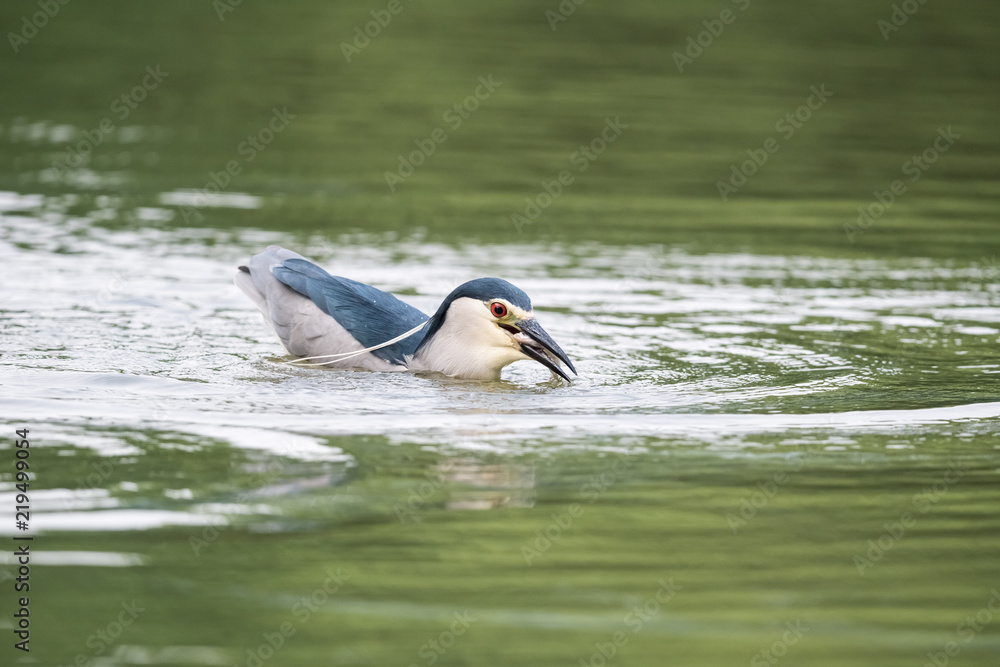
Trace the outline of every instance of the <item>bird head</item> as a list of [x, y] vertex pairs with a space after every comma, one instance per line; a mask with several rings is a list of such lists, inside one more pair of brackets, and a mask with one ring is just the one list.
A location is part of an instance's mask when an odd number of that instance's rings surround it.
[[501, 369], [518, 360], [535, 360], [555, 374], [569, 381], [569, 376], [560, 365], [560, 361], [576, 374], [573, 364], [551, 337], [538, 323], [527, 295], [509, 282], [496, 278], [481, 278], [461, 284], [446, 298], [430, 321], [425, 335], [413, 355], [423, 368], [462, 378], [475, 379], [499, 379]]

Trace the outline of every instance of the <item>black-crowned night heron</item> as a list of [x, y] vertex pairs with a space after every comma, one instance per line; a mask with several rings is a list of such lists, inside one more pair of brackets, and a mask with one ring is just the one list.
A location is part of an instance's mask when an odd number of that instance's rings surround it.
[[559, 361], [576, 374], [573, 364], [535, 318], [528, 295], [510, 283], [499, 278], [481, 278], [464, 283], [450, 293], [432, 317], [374, 287], [332, 275], [295, 252], [272, 245], [239, 268], [234, 283], [258, 306], [288, 352], [300, 358], [291, 363], [381, 371], [434, 371], [463, 379], [496, 380], [504, 367], [518, 360], [535, 360], [563, 379], [570, 380]]

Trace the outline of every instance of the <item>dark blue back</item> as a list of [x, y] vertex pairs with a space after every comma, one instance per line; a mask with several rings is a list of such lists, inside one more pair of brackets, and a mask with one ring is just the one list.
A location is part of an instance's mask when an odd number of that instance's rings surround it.
[[[324, 312], [331, 316], [366, 348], [380, 344], [392, 339], [415, 327], [428, 319], [427, 315], [386, 292], [353, 280], [331, 275], [315, 264], [305, 259], [289, 259], [273, 269], [273, 275], [284, 284], [312, 301]], [[395, 344], [373, 351], [374, 355], [393, 363], [404, 364], [404, 355], [412, 355], [426, 333], [421, 331]]]

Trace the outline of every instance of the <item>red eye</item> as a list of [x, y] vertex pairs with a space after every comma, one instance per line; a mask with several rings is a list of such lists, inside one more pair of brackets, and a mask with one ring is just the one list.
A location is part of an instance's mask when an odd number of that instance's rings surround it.
[[503, 303], [497, 302], [493, 302], [490, 307], [492, 313], [496, 318], [501, 318], [507, 315], [507, 307]]

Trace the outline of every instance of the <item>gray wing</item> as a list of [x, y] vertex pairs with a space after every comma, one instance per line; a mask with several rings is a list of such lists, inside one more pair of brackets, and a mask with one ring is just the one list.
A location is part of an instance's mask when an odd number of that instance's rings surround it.
[[[300, 357], [358, 351], [392, 338], [421, 322], [414, 320], [412, 314], [405, 321], [414, 323], [395, 334], [369, 344], [362, 341], [371, 339], [363, 333], [360, 339], [345, 327], [338, 319], [308, 296], [308, 285], [315, 291], [323, 292], [318, 285], [324, 282], [319, 274], [313, 275], [315, 271], [327, 273], [296, 253], [277, 246], [271, 246], [252, 258], [246, 267], [241, 267], [235, 278], [236, 285], [258, 306], [288, 352]], [[416, 341], [382, 356], [366, 353], [341, 362], [328, 363], [329, 367], [360, 368], [384, 371], [406, 369], [401, 355], [411, 347], [415, 348], [421, 336], [416, 334]], [[303, 289], [306, 294], [297, 291], [278, 278], [275, 273], [284, 273], [282, 267], [289, 261], [294, 262], [285, 277]], [[329, 299], [323, 298], [322, 305], [336, 312]], [[358, 309], [348, 307], [346, 311], [358, 318]], [[368, 331], [374, 336], [379, 333], [370, 327]], [[421, 311], [411, 310], [426, 319]]]
[[[403, 334], [429, 319], [427, 315], [386, 292], [359, 282], [329, 274], [316, 264], [302, 258], [290, 258], [271, 271], [277, 279], [303, 296], [307, 297], [324, 312], [333, 318], [365, 348], [379, 345]], [[390, 346], [375, 350], [371, 353], [391, 363], [405, 364], [405, 356], [413, 354], [422, 337], [418, 333]]]

